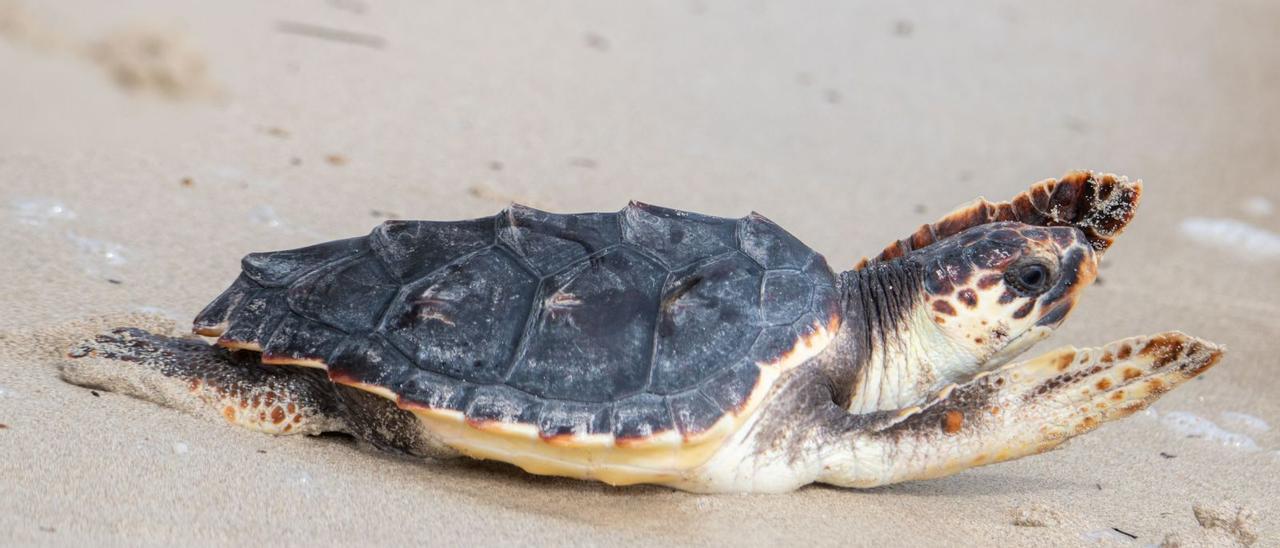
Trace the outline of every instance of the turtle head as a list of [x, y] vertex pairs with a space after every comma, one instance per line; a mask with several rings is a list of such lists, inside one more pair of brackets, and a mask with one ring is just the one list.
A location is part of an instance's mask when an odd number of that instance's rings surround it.
[[1010, 360], [1050, 334], [1072, 310], [1082, 290], [1096, 278], [1097, 256], [1087, 237], [1080, 229], [1070, 226], [1044, 227], [1012, 222], [998, 222], [973, 227], [931, 246], [911, 252], [904, 259], [919, 266], [922, 276], [922, 306], [959, 361], [968, 362], [957, 368], [965, 373], [988, 370]]
[[1043, 180], [1006, 202], [990, 202], [980, 197], [891, 244], [842, 275], [847, 291], [848, 328], [858, 343], [844, 347], [854, 349], [854, 381], [847, 396], [850, 410], [863, 412], [901, 408], [916, 404], [952, 383], [968, 382], [975, 375], [1003, 365], [1049, 335], [1069, 314], [1084, 288], [1094, 281], [1099, 259], [1132, 220], [1142, 194], [1142, 183], [1115, 175], [1078, 171], [1056, 180]]

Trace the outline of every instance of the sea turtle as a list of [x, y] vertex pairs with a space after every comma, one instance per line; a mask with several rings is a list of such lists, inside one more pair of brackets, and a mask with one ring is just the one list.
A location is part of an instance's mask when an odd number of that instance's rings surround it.
[[1176, 332], [1124, 339], [1099, 348], [1062, 348], [1024, 362], [1009, 363], [1061, 323], [1096, 273], [1099, 258], [1134, 215], [1142, 184], [1116, 176], [1074, 171], [1061, 179], [1041, 181], [1007, 203], [977, 199], [838, 275], [820, 255], [759, 213], [732, 220], [636, 203], [613, 213], [555, 214], [514, 205], [493, 217], [455, 222], [387, 221], [365, 236], [285, 251], [248, 254], [238, 279], [195, 318], [194, 331], [216, 342], [120, 328], [73, 349], [61, 373], [71, 383], [119, 392], [272, 434], [346, 432], [379, 448], [436, 458], [461, 455], [509, 462], [529, 472], [598, 480], [613, 484], [653, 483], [699, 492], [790, 490], [814, 481], [858, 488], [931, 477], [1045, 451], [1104, 422], [1129, 415], [1220, 360], [1220, 347]]

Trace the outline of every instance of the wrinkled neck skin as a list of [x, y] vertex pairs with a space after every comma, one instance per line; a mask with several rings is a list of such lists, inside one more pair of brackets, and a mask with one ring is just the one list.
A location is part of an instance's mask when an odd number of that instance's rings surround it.
[[822, 357], [821, 366], [837, 389], [836, 402], [853, 413], [898, 409], [922, 403], [929, 395], [951, 383], [970, 378], [979, 371], [981, 364], [977, 357], [949, 337], [937, 327], [923, 303], [923, 268], [910, 261], [897, 260], [870, 266], [862, 270], [843, 272], [840, 277], [844, 314], [841, 330]]

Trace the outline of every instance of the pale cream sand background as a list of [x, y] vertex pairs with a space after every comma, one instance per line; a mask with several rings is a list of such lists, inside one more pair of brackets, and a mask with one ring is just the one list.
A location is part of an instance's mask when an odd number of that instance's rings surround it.
[[[560, 3], [371, 1], [213, 2], [145, 0], [2, 2], [0, 12], [0, 424], [0, 544], [341, 543], [626, 543], [878, 545], [1150, 545], [1175, 532], [1187, 541], [1228, 542], [1229, 535], [1202, 531], [1191, 512], [1194, 504], [1241, 504], [1257, 514], [1253, 528], [1265, 546], [1280, 544], [1280, 220], [1280, 4], [1269, 2], [930, 3], [907, 6], [765, 2]], [[1056, 452], [939, 480], [864, 491], [813, 487], [785, 496], [700, 496], [647, 487], [627, 488], [535, 477], [496, 464], [412, 462], [364, 452], [342, 438], [276, 438], [206, 422], [133, 399], [66, 386], [55, 377], [61, 347], [106, 325], [54, 326], [106, 314], [149, 312], [186, 322], [234, 278], [241, 255], [365, 233], [384, 216], [449, 220], [491, 214], [512, 199], [563, 212], [618, 209], [628, 198], [731, 217], [758, 209], [822, 252], [839, 269], [979, 193], [999, 199], [1072, 168], [1107, 170], [1146, 180], [1146, 198], [1132, 227], [1107, 256], [1101, 280], [1049, 344], [1099, 344], [1130, 334], [1178, 328], [1229, 346], [1223, 364], [1158, 402], [1157, 412], [1110, 424]], [[1174, 411], [1194, 414], [1231, 432], [1240, 448], [1170, 429]], [[1056, 514], [1046, 528], [1013, 525], [1017, 509]], [[290, 21], [359, 33], [336, 40], [302, 34]]]

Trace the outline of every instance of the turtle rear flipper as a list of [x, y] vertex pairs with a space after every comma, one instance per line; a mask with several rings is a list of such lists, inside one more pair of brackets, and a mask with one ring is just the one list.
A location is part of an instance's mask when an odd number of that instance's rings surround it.
[[821, 481], [845, 486], [864, 487], [945, 476], [968, 468], [1010, 460], [1051, 450], [1071, 438], [1092, 430], [1104, 422], [1123, 418], [1147, 407], [1163, 394], [1217, 364], [1223, 353], [1222, 347], [1176, 332], [1122, 339], [1100, 348], [1077, 349], [1069, 346], [982, 375], [967, 384], [944, 389], [934, 401], [900, 421], [872, 433], [852, 432], [840, 443], [851, 444], [853, 450], [836, 451]]
[[200, 416], [275, 435], [339, 433], [354, 435], [359, 441], [381, 450], [426, 457], [446, 458], [458, 455], [423, 430], [413, 414], [398, 408], [393, 401], [352, 388], [331, 383], [324, 371], [310, 368], [263, 365], [257, 352], [228, 350], [197, 339], [162, 336], [135, 328], [118, 328], [75, 347], [67, 354], [72, 360], [62, 363], [61, 378], [76, 385], [123, 394]]
[[927, 247], [972, 227], [998, 222], [1012, 221], [1040, 227], [1071, 226], [1082, 231], [1095, 251], [1100, 254], [1107, 250], [1132, 219], [1142, 194], [1142, 182], [1111, 174], [1100, 174], [1087, 171], [1072, 171], [1057, 180], [1049, 179], [1037, 183], [1008, 201], [995, 203], [979, 198], [954, 210], [936, 222], [920, 226], [911, 236], [892, 243], [876, 256], [862, 259], [853, 270], [862, 270], [867, 266], [901, 257], [915, 250]]
[[324, 372], [265, 367], [225, 349], [216, 348], [196, 339], [166, 337], [135, 328], [118, 328], [72, 349], [68, 354], [72, 359], [61, 366], [61, 377], [72, 384], [114, 392], [150, 401], [199, 416], [219, 417], [233, 424], [271, 434], [313, 434], [349, 431]]

